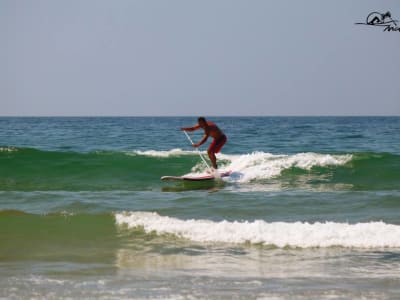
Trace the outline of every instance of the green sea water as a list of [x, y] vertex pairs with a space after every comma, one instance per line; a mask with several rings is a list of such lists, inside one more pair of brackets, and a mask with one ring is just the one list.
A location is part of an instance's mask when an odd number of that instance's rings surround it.
[[[196, 117], [90, 118], [3, 118], [0, 123], [0, 297], [9, 299], [34, 298], [196, 299], [257, 298], [292, 299], [397, 299], [400, 295], [400, 134], [400, 117], [211, 117], [228, 136], [228, 142], [217, 156], [221, 170], [232, 170], [232, 175], [222, 180], [203, 183], [165, 182], [159, 179], [165, 175], [202, 174], [207, 168], [179, 128], [196, 123]], [[194, 141], [202, 137], [201, 131], [190, 134]], [[206, 145], [200, 149], [206, 157]]]

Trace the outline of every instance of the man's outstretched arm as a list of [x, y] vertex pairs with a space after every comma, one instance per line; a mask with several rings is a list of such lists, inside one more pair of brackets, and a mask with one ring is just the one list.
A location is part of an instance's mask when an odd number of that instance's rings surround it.
[[199, 125], [195, 125], [197, 126], [189, 127], [182, 127], [181, 130], [184, 131], [193, 131], [197, 130], [201, 128]]

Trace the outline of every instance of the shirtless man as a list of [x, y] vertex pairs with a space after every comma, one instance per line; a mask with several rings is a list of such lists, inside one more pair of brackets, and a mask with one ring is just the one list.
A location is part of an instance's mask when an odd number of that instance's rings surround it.
[[213, 140], [209, 147], [207, 151], [210, 159], [212, 163], [213, 168], [217, 170], [217, 166], [215, 153], [218, 153], [226, 142], [227, 138], [225, 134], [218, 128], [216, 124], [210, 121], [206, 121], [205, 117], [198, 117], [198, 124], [192, 127], [184, 127], [180, 130], [187, 131], [193, 131], [197, 130], [201, 128], [204, 130], [204, 135], [202, 139], [197, 143], [191, 145], [196, 148], [200, 146], [205, 143], [210, 135], [213, 139]]

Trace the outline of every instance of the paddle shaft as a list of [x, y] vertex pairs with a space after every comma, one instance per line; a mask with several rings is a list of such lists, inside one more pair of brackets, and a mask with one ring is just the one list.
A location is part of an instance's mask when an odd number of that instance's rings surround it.
[[[213, 170], [211, 168], [206, 161], [206, 160], [203, 156], [198, 148], [199, 147], [195, 147], [199, 155], [209, 170]], [[183, 131], [188, 139], [193, 146], [194, 144], [191, 138], [188, 133], [185, 130]]]

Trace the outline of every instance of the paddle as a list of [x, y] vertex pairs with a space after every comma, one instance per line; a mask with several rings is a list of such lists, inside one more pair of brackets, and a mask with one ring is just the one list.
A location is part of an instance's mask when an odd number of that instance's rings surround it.
[[[198, 148], [199, 147], [195, 147], [199, 155], [207, 167], [210, 171], [211, 172], [213, 172], [212, 168], [210, 167], [206, 161], [206, 160], [203, 156]], [[184, 130], [183, 131], [188, 139], [192, 145], [194, 144], [191, 138], [188, 133]]]

